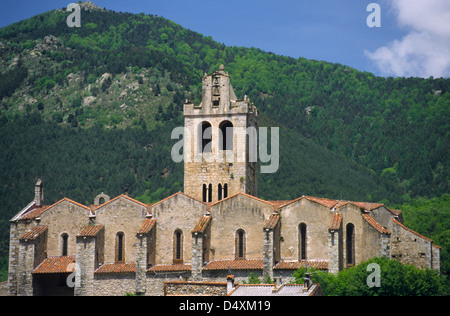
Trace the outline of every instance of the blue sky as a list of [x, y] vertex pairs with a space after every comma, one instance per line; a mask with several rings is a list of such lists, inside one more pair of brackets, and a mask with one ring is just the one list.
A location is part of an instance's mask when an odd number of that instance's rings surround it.
[[[379, 75], [435, 77], [450, 75], [450, 30], [450, 0], [275, 0], [208, 0], [92, 0], [94, 4], [111, 10], [136, 13], [155, 14], [170, 19], [186, 28], [212, 37], [217, 41], [230, 46], [255, 47], [282, 55], [335, 62], [348, 65], [362, 71], [369, 71]], [[2, 4], [0, 15], [0, 27], [4, 26], [52, 9], [65, 7], [73, 1], [51, 0], [19, 0], [15, 2], [8, 1]], [[373, 2], [378, 3], [381, 9], [381, 28], [368, 28], [366, 21], [369, 14], [366, 10], [368, 5]], [[439, 22], [433, 29], [428, 26], [430, 21]]]

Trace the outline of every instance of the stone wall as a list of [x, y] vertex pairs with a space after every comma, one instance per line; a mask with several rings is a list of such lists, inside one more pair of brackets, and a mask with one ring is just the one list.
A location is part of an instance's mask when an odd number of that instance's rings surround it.
[[245, 258], [249, 259], [256, 258], [261, 258], [263, 254], [263, 228], [265, 223], [273, 213], [273, 206], [266, 202], [246, 195], [240, 194], [230, 199], [226, 199], [212, 206], [210, 211], [212, 219], [211, 230], [211, 245], [210, 249], [211, 253], [210, 259], [213, 260], [236, 258], [236, 235], [238, 230], [241, 229], [245, 231]]
[[123, 274], [95, 274], [94, 281], [94, 296], [126, 296], [127, 293], [134, 294], [135, 292], [136, 281], [135, 280], [136, 277], [134, 273], [127, 273]]
[[42, 214], [40, 224], [48, 227], [49, 236], [47, 252], [48, 256], [62, 256], [62, 234], [68, 234], [68, 256], [76, 256], [76, 237], [84, 227], [89, 224], [89, 217], [90, 211], [87, 207], [74, 203], [68, 199], [64, 199], [46, 211]]
[[105, 225], [105, 244], [104, 248], [105, 256], [105, 263], [111, 263], [116, 261], [116, 239], [118, 233], [124, 233], [124, 262], [136, 262], [136, 234], [141, 227], [147, 215], [147, 206], [141, 203], [124, 196], [121, 196], [101, 206], [96, 211], [96, 216], [95, 223], [98, 225]]
[[180, 193], [175, 195], [152, 206], [152, 210], [153, 216], [156, 220], [156, 238], [155, 259], [158, 264], [174, 264], [174, 237], [177, 230], [182, 231], [182, 261], [187, 263], [191, 262], [192, 250], [192, 232], [202, 215], [206, 213], [206, 205]]
[[196, 296], [227, 296], [227, 282], [195, 282], [175, 281], [170, 282], [165, 282], [164, 287], [164, 296], [175, 296], [179, 295]]
[[[397, 260], [405, 264], [411, 264], [419, 268], [433, 268], [433, 250], [432, 241], [407, 228], [398, 222], [392, 221], [389, 228], [392, 233], [391, 238], [391, 258]], [[436, 261], [436, 254], [434, 252], [434, 258]]]

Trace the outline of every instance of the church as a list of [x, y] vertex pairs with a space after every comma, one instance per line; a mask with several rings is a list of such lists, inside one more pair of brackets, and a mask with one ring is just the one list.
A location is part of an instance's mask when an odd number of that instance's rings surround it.
[[44, 204], [44, 184], [39, 180], [35, 186], [35, 199], [10, 220], [10, 246], [8, 287], [10, 295], [71, 295], [82, 296], [113, 295], [122, 296], [128, 293], [140, 295], [164, 295], [168, 282], [216, 285], [231, 278], [237, 282], [247, 281], [251, 272], [262, 278], [289, 281], [290, 276], [299, 268], [306, 267], [336, 273], [374, 257], [385, 257], [422, 268], [440, 269], [440, 248], [429, 239], [403, 225], [402, 211], [389, 208], [382, 204], [328, 199], [321, 197], [303, 196], [287, 201], [266, 201], [257, 197], [257, 163], [251, 159], [253, 146], [252, 138], [240, 133], [258, 128], [258, 110], [248, 98], [238, 99], [232, 87], [229, 76], [222, 65], [218, 71], [204, 76], [202, 101], [198, 106], [188, 101], [184, 104], [184, 190], [154, 204], [145, 204], [126, 195], [111, 198], [103, 193], [94, 198], [92, 205], [84, 205], [65, 197], [52, 205]]

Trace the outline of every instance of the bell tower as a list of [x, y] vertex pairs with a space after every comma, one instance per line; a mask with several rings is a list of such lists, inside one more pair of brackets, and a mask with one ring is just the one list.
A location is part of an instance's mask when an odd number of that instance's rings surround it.
[[229, 74], [225, 72], [224, 66], [221, 64], [219, 71], [204, 76], [202, 83], [202, 101], [199, 106], [187, 101], [184, 105], [185, 131], [184, 140], [184, 192], [197, 199], [206, 202], [215, 202], [240, 192], [256, 196], [257, 190], [256, 130], [258, 126], [258, 111], [246, 96], [242, 99], [237, 98], [232, 87]]

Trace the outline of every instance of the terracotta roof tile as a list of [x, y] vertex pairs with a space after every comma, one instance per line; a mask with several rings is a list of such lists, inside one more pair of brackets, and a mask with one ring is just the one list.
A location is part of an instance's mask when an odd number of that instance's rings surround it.
[[149, 219], [149, 218], [145, 220], [142, 226], [138, 232], [138, 234], [147, 234], [154, 228], [156, 223], [156, 219]]
[[334, 207], [336, 208], [344, 206], [348, 204], [350, 204], [358, 207], [365, 210], [373, 210], [382, 206], [384, 206], [384, 204], [378, 203], [363, 202], [345, 201], [341, 201]]
[[50, 206], [40, 206], [42, 207], [38, 207], [34, 208], [21, 216], [19, 219], [19, 220], [23, 220], [34, 219], [40, 217], [40, 215], [46, 211]]
[[328, 270], [328, 261], [312, 260], [303, 260], [299, 261], [282, 261], [277, 264], [274, 268], [276, 270], [298, 270], [298, 269], [307, 267], [322, 270]]
[[237, 259], [233, 260], [219, 260], [211, 261], [202, 269], [207, 271], [210, 270], [229, 270], [227, 269], [234, 270], [259, 270], [263, 268], [263, 259]]
[[209, 224], [211, 220], [211, 216], [209, 216], [205, 215], [201, 217], [197, 225], [194, 229], [193, 232], [196, 233], [204, 233]]
[[280, 215], [278, 214], [272, 214], [268, 221], [267, 222], [264, 226], [264, 229], [269, 229], [273, 230], [276, 226], [278, 223], [280, 219]]
[[44, 233], [48, 230], [48, 227], [46, 226], [35, 226], [29, 231], [23, 234], [20, 238], [20, 240], [25, 240], [23, 241], [30, 240], [34, 240]]
[[331, 209], [332, 208], [337, 204], [340, 203], [338, 202], [340, 201], [331, 199], [314, 197], [309, 196], [305, 196], [305, 198], [311, 201], [315, 202], [324, 206]]
[[192, 269], [191, 265], [183, 264], [174, 264], [170, 265], [156, 265], [149, 269], [148, 271], [155, 272], [174, 272], [191, 271]]
[[384, 227], [379, 224], [373, 217], [368, 214], [362, 214], [362, 216], [367, 223], [373, 227], [379, 232], [383, 234], [390, 234], [390, 232]]
[[63, 256], [61, 257], [48, 257], [31, 273], [36, 274], [45, 274], [66, 273], [71, 273], [75, 271], [75, 256]]
[[96, 236], [104, 229], [104, 225], [89, 225], [82, 229], [83, 230], [79, 233], [78, 237], [94, 237]]
[[330, 224], [329, 230], [333, 231], [335, 230], [339, 230], [341, 226], [343, 215], [338, 213], [334, 213], [332, 216], [332, 220]]
[[275, 201], [267, 201], [272, 204], [273, 204], [274, 208], [275, 212], [276, 211], [284, 205], [289, 203], [293, 200], [279, 200]]
[[97, 274], [110, 274], [131, 273], [135, 273], [136, 271], [136, 263], [113, 263], [109, 264], [105, 264], [98, 268], [94, 273]]

